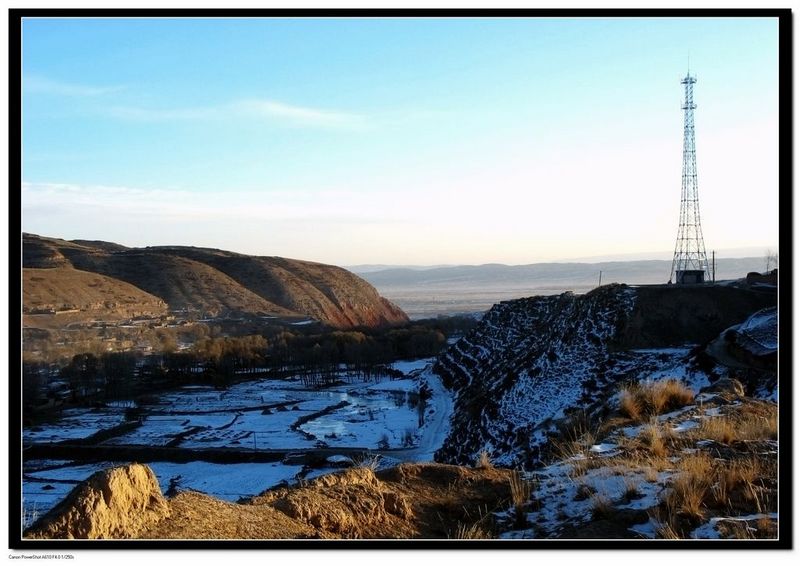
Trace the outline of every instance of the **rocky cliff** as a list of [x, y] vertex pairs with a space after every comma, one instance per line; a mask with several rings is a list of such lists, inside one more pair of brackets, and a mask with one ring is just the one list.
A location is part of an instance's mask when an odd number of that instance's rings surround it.
[[440, 356], [434, 368], [456, 395], [452, 432], [436, 455], [437, 461], [465, 464], [474, 462], [481, 451], [486, 451], [500, 465], [532, 467], [540, 461], [552, 447], [551, 438], [558, 436], [569, 421], [608, 413], [620, 386], [626, 382], [671, 377], [704, 385], [719, 377], [696, 346], [712, 340], [727, 328], [742, 322], [752, 312], [775, 303], [775, 295], [735, 288], [717, 287], [678, 288], [665, 286], [636, 288], [612, 284], [583, 295], [563, 294], [559, 296], [535, 297], [499, 303], [485, 315], [481, 324]]

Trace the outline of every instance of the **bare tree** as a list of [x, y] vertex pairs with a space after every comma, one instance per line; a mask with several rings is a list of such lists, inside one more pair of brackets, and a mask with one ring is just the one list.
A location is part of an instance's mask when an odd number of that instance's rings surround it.
[[764, 259], [765, 257], [766, 272], [769, 273], [773, 269], [778, 267], [778, 255], [776, 251], [772, 249], [766, 249]]

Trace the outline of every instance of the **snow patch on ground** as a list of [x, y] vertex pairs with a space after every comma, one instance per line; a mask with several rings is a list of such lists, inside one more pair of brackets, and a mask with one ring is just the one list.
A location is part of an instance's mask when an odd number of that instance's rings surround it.
[[408, 376], [414, 372], [422, 370], [434, 362], [435, 358], [421, 358], [423, 359], [411, 360], [405, 360], [392, 363], [390, 367], [397, 370], [401, 371]]
[[[364, 383], [358, 380], [324, 389], [309, 389], [299, 379], [261, 380], [239, 383], [224, 391], [204, 386], [189, 386], [164, 394], [136, 430], [106, 441], [105, 443], [162, 446], [178, 438], [181, 448], [236, 447], [246, 449], [295, 449], [314, 448], [320, 440], [333, 447], [361, 447], [374, 450], [386, 439], [391, 450], [381, 459], [380, 466], [396, 465], [404, 461], [430, 461], [448, 433], [453, 409], [453, 398], [430, 368], [430, 359], [399, 362], [398, 370], [416, 373], [414, 378]], [[255, 495], [284, 481], [293, 482], [303, 470], [301, 466], [272, 463], [218, 464], [197, 461], [188, 463], [156, 462], [150, 464], [159, 479], [162, 489], [195, 490], [230, 501]], [[98, 471], [129, 462], [103, 462], [88, 464], [40, 460], [27, 462], [23, 487], [24, 505], [28, 516], [46, 513], [77, 484]], [[57, 422], [25, 430], [25, 441], [46, 442], [79, 439], [124, 422], [124, 408], [70, 410]], [[335, 405], [346, 400], [348, 405], [300, 425], [300, 431], [290, 428], [299, 418]], [[328, 461], [332, 466], [310, 471], [305, 477], [309, 479], [333, 471], [351, 459], [333, 455]], [[418, 392], [423, 384], [433, 395], [423, 402]]]

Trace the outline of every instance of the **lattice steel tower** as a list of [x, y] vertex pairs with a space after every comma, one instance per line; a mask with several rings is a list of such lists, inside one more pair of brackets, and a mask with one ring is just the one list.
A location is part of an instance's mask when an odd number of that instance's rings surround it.
[[693, 101], [693, 86], [696, 82], [696, 78], [691, 76], [687, 70], [687, 76], [680, 81], [684, 88], [684, 101], [682, 107], [684, 111], [684, 130], [681, 207], [678, 232], [672, 266], [670, 281], [673, 275], [676, 284], [691, 284], [702, 283], [707, 279], [708, 264], [701, 227], [699, 207], [695, 141], [694, 112], [696, 106]]

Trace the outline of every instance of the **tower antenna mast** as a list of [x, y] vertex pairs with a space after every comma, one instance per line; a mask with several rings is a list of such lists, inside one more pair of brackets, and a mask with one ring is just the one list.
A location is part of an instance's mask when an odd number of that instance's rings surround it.
[[[697, 80], [687, 71], [687, 76], [680, 81], [684, 88], [684, 99], [682, 107], [684, 111], [684, 127], [681, 205], [678, 231], [672, 265], [670, 281], [674, 278], [675, 284], [692, 284], [703, 283], [708, 277], [708, 265], [700, 219], [695, 142], [694, 111], [696, 107], [693, 100], [693, 88]], [[689, 62], [687, 57], [687, 67]]]

